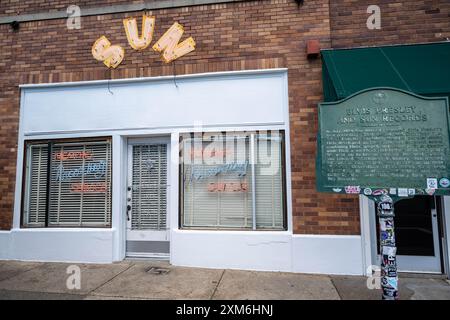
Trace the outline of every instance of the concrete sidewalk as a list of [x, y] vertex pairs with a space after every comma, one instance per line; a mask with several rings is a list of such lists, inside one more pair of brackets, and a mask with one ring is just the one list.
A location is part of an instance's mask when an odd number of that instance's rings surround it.
[[[0, 299], [202, 299], [300, 299], [324, 299], [328, 300], [351, 299], [380, 299], [380, 290], [367, 290], [365, 277], [351, 277], [271, 272], [258, 272], [233, 270], [175, 267], [160, 261], [126, 261], [107, 265], [85, 264], [75, 264], [81, 269], [81, 284], [80, 289], [69, 290], [66, 283], [69, 276], [66, 269], [73, 264], [0, 261]], [[450, 300], [450, 284], [441, 277], [408, 275], [400, 277], [400, 294], [402, 299], [437, 299]]]

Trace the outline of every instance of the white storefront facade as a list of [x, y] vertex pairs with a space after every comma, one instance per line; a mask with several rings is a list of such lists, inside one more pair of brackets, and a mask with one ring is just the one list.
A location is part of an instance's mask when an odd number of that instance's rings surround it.
[[[0, 242], [3, 249], [0, 259], [100, 263], [110, 263], [130, 257], [149, 257], [167, 259], [174, 265], [201, 267], [339, 274], [364, 274], [363, 249], [360, 236], [295, 235], [292, 226], [288, 94], [287, 69], [264, 70], [202, 74], [174, 77], [165, 77], [55, 84], [22, 85], [15, 208], [12, 230], [0, 232]], [[183, 184], [179, 137], [204, 133], [255, 132], [258, 137], [269, 132], [283, 138], [283, 146], [277, 150], [280, 171], [277, 182], [271, 182], [268, 196], [245, 196], [246, 216], [243, 223], [241, 217], [232, 216], [236, 208], [227, 209], [226, 196], [216, 195], [217, 188], [232, 188], [252, 194], [254, 184], [261, 194], [266, 188], [254, 180], [238, 186], [234, 183], [208, 184], [208, 195], [221, 198], [220, 204], [228, 214], [221, 218], [226, 227], [219, 226], [209, 227], [209, 202], [201, 203], [197, 206], [181, 197], [201, 199], [206, 193], [195, 193]], [[159, 183], [159, 210], [163, 209], [165, 214], [156, 229], [142, 220], [142, 227], [134, 228], [136, 205], [145, 209], [145, 198], [133, 199], [137, 196], [134, 180], [144, 165], [132, 160], [144, 154], [151, 145], [160, 147], [158, 154], [160, 162], [151, 162], [152, 167], [163, 165], [163, 174], [156, 177]], [[73, 170], [58, 169], [56, 178], [58, 190], [47, 195], [52, 203], [45, 208], [46, 193], [34, 194], [37, 187], [28, 181], [26, 167], [47, 161], [45, 154], [48, 141], [56, 141], [53, 157]], [[64, 194], [64, 182], [106, 169], [110, 170], [103, 181], [87, 178]], [[100, 209], [111, 214], [101, 217], [104, 225], [88, 224], [98, 220], [98, 198], [89, 198], [89, 193], [104, 192], [106, 182], [109, 188]], [[83, 205], [84, 219], [70, 205], [74, 193], [86, 192]], [[95, 159], [88, 153], [95, 149], [108, 160], [107, 166], [86, 165]], [[258, 203], [271, 195], [275, 195], [271, 204], [277, 215], [263, 216], [265, 203]], [[37, 201], [41, 201], [41, 211], [59, 212], [47, 218], [32, 213]], [[78, 166], [77, 158], [84, 158], [82, 172], [69, 166], [72, 160]], [[38, 157], [27, 160], [27, 145], [31, 145]], [[74, 142], [84, 144], [72, 150], [67, 146]], [[32, 220], [38, 224], [23, 225], [26, 219]], [[226, 167], [234, 174], [240, 169]], [[47, 180], [43, 179], [40, 188], [44, 189]], [[251, 147], [246, 157], [253, 157]], [[195, 209], [203, 212], [201, 216], [195, 214]], [[24, 217], [24, 206], [30, 211]], [[68, 212], [68, 218], [58, 213]], [[43, 168], [38, 173], [45, 177]], [[250, 181], [254, 175], [248, 174]], [[251, 133], [247, 138], [251, 142]]]

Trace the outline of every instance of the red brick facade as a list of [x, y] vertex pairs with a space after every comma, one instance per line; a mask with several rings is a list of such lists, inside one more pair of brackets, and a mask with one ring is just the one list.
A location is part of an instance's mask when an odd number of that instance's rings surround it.
[[[197, 44], [196, 51], [167, 66], [151, 48], [138, 52], [128, 46], [121, 19], [128, 16], [140, 17], [142, 12], [110, 14], [82, 17], [80, 30], [67, 30], [65, 19], [60, 19], [21, 23], [19, 31], [14, 31], [7, 23], [0, 26], [0, 229], [9, 230], [12, 224], [20, 95], [18, 85], [26, 83], [44, 83], [155, 76], [176, 74], [288, 67], [291, 143], [293, 218], [295, 233], [331, 234], [359, 234], [359, 210], [357, 197], [318, 194], [315, 190], [315, 165], [317, 118], [317, 105], [322, 99], [321, 74], [321, 59], [307, 60], [306, 55], [306, 42], [310, 39], [319, 39], [322, 48], [435, 41], [441, 41], [446, 36], [450, 37], [450, 3], [446, 1], [406, 1], [400, 2], [382, 1], [324, 0], [306, 1], [300, 8], [294, 0], [263, 0], [156, 10], [148, 13], [157, 17], [154, 41], [176, 20], [185, 27], [185, 35], [193, 37]], [[91, 46], [100, 35], [106, 35], [112, 43], [125, 47], [125, 59], [117, 69], [111, 71], [91, 57]], [[64, 9], [73, 2], [62, 0], [49, 2], [40, 0], [20, 1], [6, 1], [0, 3], [0, 17], [4, 16]], [[382, 30], [369, 31], [366, 27], [367, 5], [380, 3], [382, 14]], [[77, 1], [80, 7], [104, 6], [110, 4], [139, 3], [142, 1], [127, 1], [115, 0], [93, 1]]]
[[[403, 44], [434, 42], [445, 41], [450, 38], [450, 1], [444, 0], [416, 0], [394, 1], [348, 0], [340, 0], [336, 1], [330, 1], [331, 27], [331, 42], [333, 48], [345, 48], [349, 47]], [[381, 10], [381, 30], [369, 30], [366, 25], [366, 21], [369, 16], [366, 12], [369, 5], [377, 4]]]

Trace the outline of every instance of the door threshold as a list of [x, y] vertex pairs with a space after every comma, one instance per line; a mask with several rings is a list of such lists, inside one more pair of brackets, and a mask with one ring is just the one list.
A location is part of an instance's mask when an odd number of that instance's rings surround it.
[[142, 253], [128, 252], [130, 253], [126, 253], [125, 259], [128, 260], [165, 260], [169, 261], [170, 260], [170, 256], [169, 254], [155, 253]]

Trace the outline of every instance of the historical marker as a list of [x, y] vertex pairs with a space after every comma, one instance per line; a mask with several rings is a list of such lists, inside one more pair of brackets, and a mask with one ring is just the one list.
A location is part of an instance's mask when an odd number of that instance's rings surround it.
[[359, 93], [347, 99], [334, 103], [323, 103], [319, 105], [319, 126], [317, 172], [317, 186], [319, 191], [353, 194], [358, 193], [378, 196], [384, 193], [406, 197], [418, 194], [450, 194], [450, 151], [449, 128], [449, 111], [447, 98], [432, 98], [422, 97], [396, 89], [371, 89]]
[[380, 228], [381, 275], [382, 295], [383, 299], [393, 300], [398, 299], [398, 282], [396, 258], [396, 247], [394, 223], [394, 201], [420, 194], [437, 195], [450, 195], [450, 170], [449, 107], [448, 98], [433, 98], [423, 97], [397, 89], [385, 88], [376, 88], [363, 91], [341, 101], [319, 104], [319, 120], [318, 151], [316, 168], [317, 172], [317, 190], [323, 192], [327, 192], [366, 195], [376, 202]]

